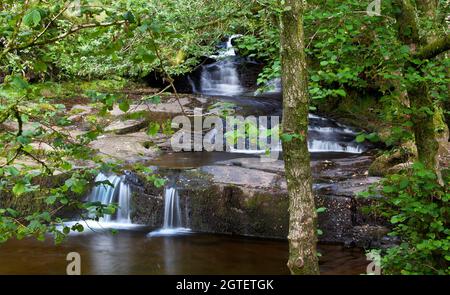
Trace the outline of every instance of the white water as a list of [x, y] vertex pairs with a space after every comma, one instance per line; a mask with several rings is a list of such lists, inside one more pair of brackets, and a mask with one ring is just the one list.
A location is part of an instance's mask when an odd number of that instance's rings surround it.
[[241, 34], [237, 34], [230, 36], [227, 40], [225, 47], [223, 50], [219, 51], [218, 55], [214, 55], [210, 56], [211, 58], [216, 59], [221, 59], [226, 57], [235, 56], [236, 56], [236, 52], [234, 46], [233, 48], [232, 42], [233, 40], [242, 36]]
[[108, 181], [113, 185], [101, 184], [97, 185], [92, 191], [88, 199], [89, 202], [100, 202], [104, 205], [109, 205], [115, 203], [117, 203], [119, 207], [114, 215], [106, 215], [99, 221], [103, 223], [132, 224], [131, 220], [130, 211], [131, 190], [128, 184], [124, 182], [125, 176], [118, 176], [113, 174], [108, 176], [102, 173], [101, 173], [96, 177], [95, 182], [101, 182]]
[[211, 95], [230, 96], [237, 95], [243, 92], [235, 62], [231, 60], [223, 60], [212, 64], [202, 66], [202, 70], [201, 75], [200, 82], [201, 94]]
[[164, 195], [164, 219], [163, 228], [152, 232], [147, 235], [150, 237], [169, 235], [174, 235], [178, 234], [189, 233], [191, 229], [183, 227], [182, 217], [180, 203], [180, 199], [178, 191], [176, 187], [170, 186], [165, 188]]
[[232, 44], [232, 40], [241, 36], [242, 35], [233, 35], [227, 39], [225, 48], [218, 53], [220, 54], [210, 57], [218, 60], [217, 62], [210, 64], [201, 66], [200, 85], [200, 89], [197, 89], [192, 80], [189, 80], [194, 93], [197, 92], [207, 95], [231, 96], [240, 94], [244, 91], [241, 85], [238, 72], [236, 66], [237, 62], [235, 57], [236, 53]]
[[336, 142], [329, 141], [323, 140], [309, 140], [308, 142], [308, 146], [309, 152], [315, 153], [322, 152], [338, 152], [355, 154], [359, 154], [363, 152], [364, 151], [361, 147], [357, 145], [353, 145], [350, 143], [347, 145]]
[[[202, 66], [199, 89], [197, 89], [191, 79], [190, 82], [194, 91], [205, 95], [238, 96], [244, 92], [237, 69], [237, 65], [241, 62], [235, 57], [236, 54], [231, 41], [241, 35], [233, 35], [228, 39], [224, 48], [218, 55], [214, 56], [218, 61], [214, 63]], [[309, 114], [310, 123], [309, 127], [308, 146], [310, 152], [315, 153], [327, 153], [325, 152], [340, 153], [359, 154], [365, 151], [366, 148], [362, 145], [355, 142], [356, 132], [347, 127], [329, 119], [312, 114]], [[262, 148], [250, 147], [247, 142], [247, 146], [229, 146], [228, 150], [232, 153], [257, 154], [262, 154], [266, 153], [266, 147]], [[281, 93], [282, 89], [281, 78], [270, 80], [267, 85], [269, 89], [266, 93]], [[281, 142], [271, 146], [271, 151], [278, 152], [282, 151]]]
[[[308, 141], [308, 148], [310, 153], [324, 153], [328, 152], [335, 153], [339, 153], [360, 154], [367, 150], [365, 146], [357, 143], [354, 139], [356, 132], [349, 128], [328, 119], [315, 115], [309, 114], [310, 124], [308, 128], [309, 132]], [[231, 153], [252, 154], [262, 154], [266, 153], [266, 149], [257, 149], [247, 146], [244, 148], [236, 148], [230, 145], [229, 149]], [[270, 150], [274, 152], [282, 152], [282, 146], [281, 141], [277, 144], [270, 147]]]
[[265, 90], [262, 92], [261, 92], [257, 90], [254, 94], [257, 96], [260, 94], [281, 94], [282, 90], [282, 87], [281, 78], [276, 78], [267, 82], [265, 86]]
[[[316, 140], [309, 140], [308, 143], [308, 148], [309, 152], [314, 153], [319, 153], [334, 152], [354, 154], [361, 154], [365, 150], [359, 146], [347, 145], [340, 144], [336, 142]], [[230, 147], [230, 153], [251, 154], [264, 154], [268, 151], [259, 149], [237, 149], [233, 147]], [[275, 147], [270, 150], [276, 152], [282, 152], [282, 146], [281, 142]]]
[[[72, 226], [78, 223], [84, 225], [85, 228], [100, 230], [105, 229], [127, 229], [137, 227], [142, 225], [132, 223], [130, 214], [131, 210], [130, 206], [131, 194], [130, 186], [124, 182], [126, 176], [118, 176], [113, 174], [108, 176], [100, 172], [95, 179], [95, 182], [100, 182], [109, 181], [112, 185], [104, 184], [99, 184], [93, 188], [86, 201], [91, 202], [99, 202], [106, 206], [114, 203], [118, 204], [119, 207], [113, 215], [106, 215], [98, 221], [92, 220], [80, 220], [64, 222], [64, 226]], [[92, 219], [95, 215], [91, 215]], [[74, 234], [77, 232], [73, 232], [70, 234]]]

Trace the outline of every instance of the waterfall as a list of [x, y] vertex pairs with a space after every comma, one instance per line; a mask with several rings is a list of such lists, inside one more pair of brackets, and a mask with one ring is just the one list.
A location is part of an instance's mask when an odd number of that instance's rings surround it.
[[129, 185], [125, 181], [125, 176], [118, 176], [113, 174], [108, 176], [102, 173], [100, 173], [95, 179], [96, 184], [97, 183], [109, 181], [111, 185], [105, 184], [99, 184], [93, 188], [92, 192], [88, 197], [88, 202], [100, 202], [104, 205], [108, 205], [114, 203], [118, 203], [119, 208], [116, 211], [114, 215], [106, 215], [102, 218], [101, 222], [112, 222], [126, 224], [131, 224], [130, 209], [131, 190]]
[[[364, 144], [360, 144], [355, 141], [355, 138], [357, 133], [351, 129], [332, 120], [311, 114], [309, 116], [308, 139], [308, 150], [312, 153], [336, 153], [359, 154], [365, 152], [367, 148]], [[237, 148], [230, 146], [230, 152], [234, 153], [249, 154], [262, 154], [266, 153], [266, 149], [260, 149], [250, 148], [248, 141], [245, 142], [245, 147]], [[277, 152], [282, 152], [282, 146], [281, 141], [271, 146], [271, 150]]]
[[177, 189], [174, 187], [169, 187], [165, 189], [164, 197], [165, 196], [164, 218], [164, 222], [163, 229], [171, 229], [181, 227], [181, 211], [179, 201], [179, 197]]
[[172, 185], [165, 188], [164, 193], [164, 216], [163, 227], [160, 229], [149, 233], [148, 236], [151, 237], [171, 235], [181, 234], [185, 234], [190, 232], [190, 228], [183, 227], [183, 222], [181, 209], [180, 202], [180, 198], [178, 190], [174, 185]]
[[243, 88], [241, 84], [237, 67], [239, 63], [235, 50], [232, 44], [232, 40], [241, 36], [242, 35], [234, 35], [229, 37], [224, 47], [224, 49], [220, 51], [218, 55], [212, 56], [210, 57], [218, 60], [214, 63], [201, 66], [200, 83], [200, 87], [198, 90], [192, 80], [189, 80], [190, 83], [194, 92], [198, 92], [202, 94], [209, 95], [231, 96], [240, 94], [243, 92]]

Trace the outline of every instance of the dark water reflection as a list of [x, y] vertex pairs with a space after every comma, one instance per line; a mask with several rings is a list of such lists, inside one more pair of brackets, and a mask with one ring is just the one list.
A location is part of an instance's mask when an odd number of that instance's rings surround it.
[[[70, 252], [79, 252], [82, 260], [82, 274], [289, 274], [285, 265], [288, 255], [287, 241], [246, 238], [221, 235], [199, 234], [149, 238], [145, 236], [147, 229], [142, 228], [137, 230], [120, 231], [115, 236], [108, 231], [73, 235], [61, 245], [55, 246], [50, 238], [44, 242], [39, 242], [34, 240], [10, 241], [0, 246], [0, 274], [65, 274], [67, 264], [66, 255]], [[346, 249], [340, 246], [332, 245], [321, 245], [319, 249], [323, 256], [321, 260], [321, 274], [359, 274], [364, 273], [367, 263], [361, 249]]]

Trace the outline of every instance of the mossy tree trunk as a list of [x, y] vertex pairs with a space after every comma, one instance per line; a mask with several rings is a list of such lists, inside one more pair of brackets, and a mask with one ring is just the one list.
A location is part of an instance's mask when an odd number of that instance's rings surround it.
[[[436, 112], [437, 105], [434, 104], [425, 81], [419, 81], [408, 88], [408, 94], [413, 112], [412, 117], [414, 124], [414, 131], [419, 161], [423, 163], [427, 168], [434, 171], [438, 176], [441, 183], [439, 161], [438, 155], [439, 145], [437, 139], [438, 135], [436, 131], [437, 129], [435, 116], [440, 116], [440, 112]], [[448, 35], [440, 38], [428, 40], [420, 37], [417, 19], [416, 8], [410, 0], [395, 0], [395, 4], [399, 8], [396, 16], [398, 25], [399, 39], [412, 50], [412, 57], [423, 60], [433, 58], [447, 50], [450, 45], [450, 40]], [[435, 0], [417, 0], [417, 6], [424, 16], [428, 18], [434, 18], [437, 4]], [[411, 63], [406, 63], [406, 69], [413, 66], [416, 70], [421, 71], [421, 67]], [[429, 36], [433, 35], [431, 31]]]
[[283, 98], [283, 133], [302, 136], [293, 136], [292, 141], [283, 141], [283, 151], [290, 203], [289, 208], [289, 255], [288, 266], [292, 274], [318, 274], [319, 270], [316, 249], [317, 240], [316, 231], [316, 211], [312, 186], [312, 180], [309, 155], [306, 137], [308, 125], [309, 102], [308, 84], [304, 43], [303, 19], [304, 1], [292, 0], [286, 0], [285, 5], [287, 9], [282, 13], [281, 28]]

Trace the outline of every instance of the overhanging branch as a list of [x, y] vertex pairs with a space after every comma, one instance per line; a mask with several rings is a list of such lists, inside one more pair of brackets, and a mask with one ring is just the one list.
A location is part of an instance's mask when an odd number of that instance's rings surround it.
[[420, 49], [420, 51], [413, 55], [414, 58], [422, 60], [429, 59], [433, 58], [440, 54], [450, 50], [450, 34], [447, 35], [432, 42], [426, 45]]

